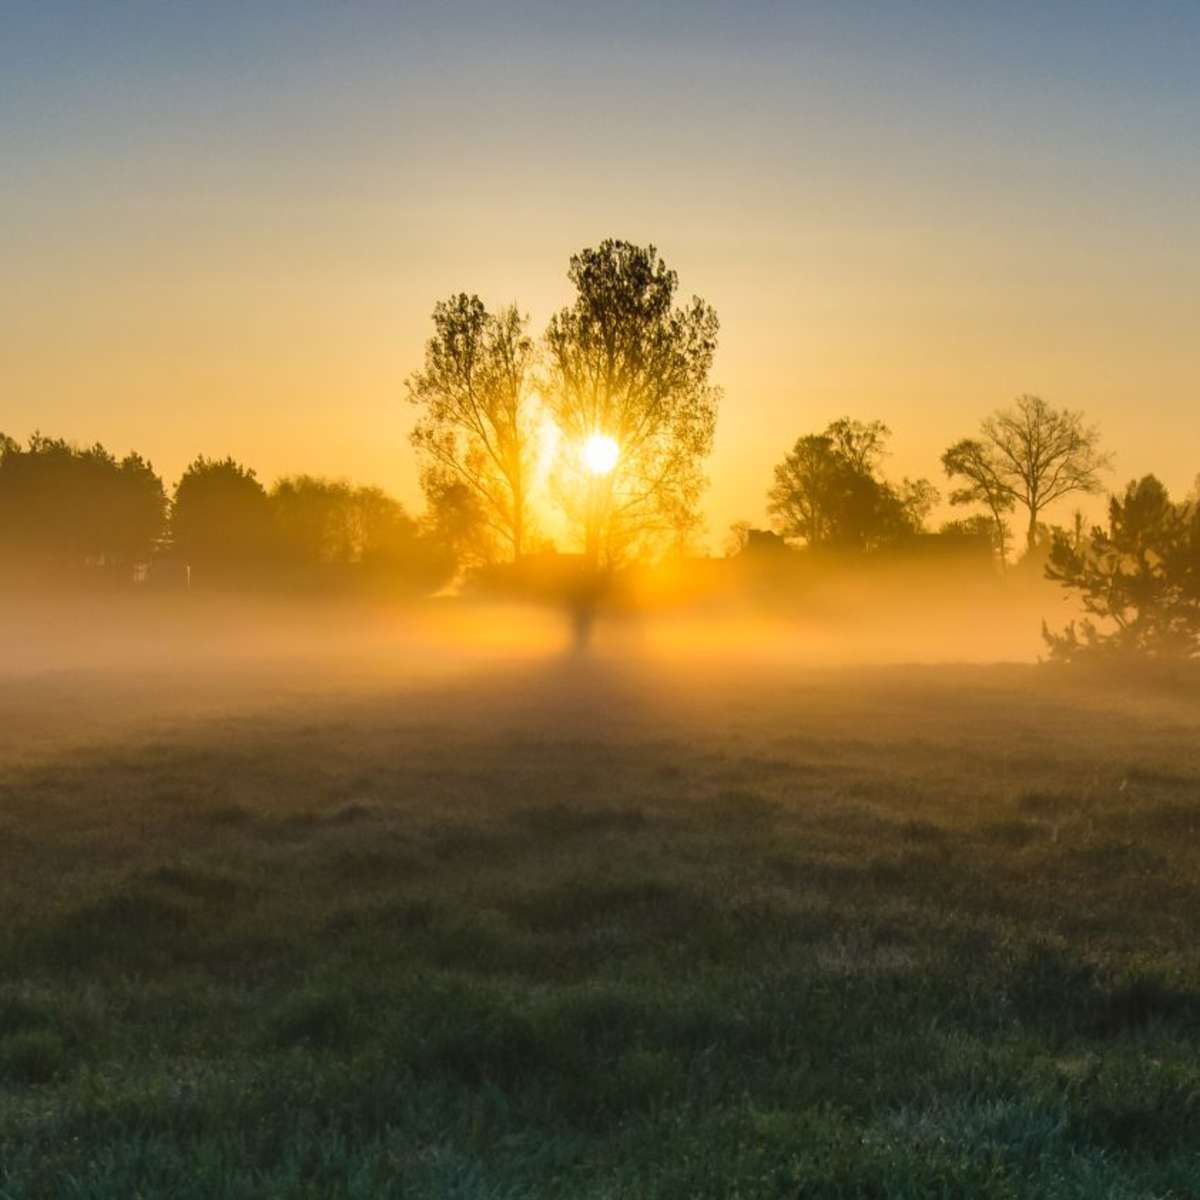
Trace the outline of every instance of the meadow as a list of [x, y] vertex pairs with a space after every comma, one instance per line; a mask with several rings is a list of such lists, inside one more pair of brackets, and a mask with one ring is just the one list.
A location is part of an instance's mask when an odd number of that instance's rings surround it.
[[360, 645], [339, 655], [35, 670], [4, 676], [0, 708], [0, 1197], [90, 1200], [142, 1197], [646, 1198], [889, 1197], [1186, 1197], [1200, 1194], [1200, 953], [1200, 707], [1186, 690], [1081, 682], [1033, 665], [806, 665], [759, 655], [488, 653], [474, 663]]

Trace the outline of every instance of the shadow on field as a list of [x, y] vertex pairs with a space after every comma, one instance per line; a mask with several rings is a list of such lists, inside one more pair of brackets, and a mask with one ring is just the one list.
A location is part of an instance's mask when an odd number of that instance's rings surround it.
[[0, 885], [0, 1144], [11, 1195], [53, 1195], [60, 1180], [86, 1171], [96, 1194], [301, 1194], [299, 1180], [327, 1195], [725, 1196], [939, 1194], [1167, 1194], [1189, 1175], [1199, 1087], [1200, 969], [1196, 954], [1200, 718], [1173, 699], [1084, 697], [1031, 670], [960, 668], [827, 672], [655, 671], [612, 660], [535, 665], [415, 688], [372, 687], [317, 700], [294, 691], [236, 715], [211, 713], [12, 764], [0, 772], [4, 838], [17, 852]]

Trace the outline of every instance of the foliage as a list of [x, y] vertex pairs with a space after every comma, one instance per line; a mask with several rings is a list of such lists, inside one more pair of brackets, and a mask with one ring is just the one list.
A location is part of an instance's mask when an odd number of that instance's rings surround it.
[[82, 449], [66, 441], [33, 434], [24, 450], [14, 440], [0, 435], [0, 555], [11, 561], [39, 563], [47, 567], [126, 566], [148, 556], [164, 532], [166, 498], [162, 482], [149, 463], [134, 452], [119, 461], [99, 444]]
[[1027, 548], [1035, 547], [1039, 518], [1044, 508], [1070, 494], [1099, 492], [1101, 473], [1110, 466], [1110, 458], [1099, 450], [1099, 430], [1084, 424], [1082, 414], [1065, 409], [1055, 409], [1038, 396], [1021, 395], [1010, 409], [999, 411], [982, 421], [980, 439], [964, 439], [950, 447], [941, 458], [947, 475], [965, 482], [949, 496], [951, 504], [984, 503], [992, 514], [999, 534], [1004, 528], [1003, 515], [1019, 505], [1028, 510]]
[[188, 466], [175, 487], [171, 516], [172, 543], [176, 552], [196, 571], [200, 582], [245, 573], [248, 569], [264, 567], [274, 556], [274, 527], [270, 501], [254, 470], [240, 465], [231, 456], [219, 461], [199, 456]]
[[545, 335], [548, 377], [545, 388], [547, 402], [568, 447], [580, 447], [593, 433], [613, 437], [621, 450], [615, 470], [601, 479], [588, 479], [581, 463], [571, 454], [559, 457], [557, 491], [569, 521], [582, 531], [588, 559], [615, 561], [635, 550], [667, 542], [684, 543], [698, 527], [698, 501], [704, 482], [701, 464], [712, 448], [719, 394], [709, 379], [718, 331], [717, 313], [697, 296], [681, 307], [674, 304], [679, 281], [652, 246], [642, 247], [611, 238], [571, 257], [568, 275], [577, 292], [574, 303], [553, 315]]
[[939, 533], [957, 536], [985, 539], [993, 554], [998, 560], [1002, 559], [1006, 544], [1007, 527], [1002, 525], [998, 528], [994, 517], [976, 514], [969, 517], [943, 522], [939, 529]]
[[277, 528], [281, 552], [287, 560], [308, 566], [343, 564], [359, 561], [361, 554], [354, 490], [347, 482], [330, 480], [299, 474], [278, 479], [270, 491], [270, 502]]
[[470, 569], [493, 563], [496, 559], [496, 538], [486, 519], [478, 498], [466, 484], [457, 481], [426, 478], [425, 493], [427, 507], [424, 522], [428, 538], [447, 553], [461, 569]]
[[1057, 634], [1043, 626], [1043, 633], [1053, 658], [1061, 660], [1137, 658], [1176, 661], [1200, 657], [1200, 503], [1173, 503], [1161, 481], [1150, 475], [1129, 483], [1123, 495], [1110, 497], [1107, 530], [1096, 526], [1086, 538], [1055, 531], [1045, 575], [1077, 595], [1089, 617]]
[[347, 568], [341, 579], [394, 590], [435, 590], [454, 572], [454, 549], [425, 536], [399, 503], [379, 489], [307, 476], [281, 478], [269, 496], [251, 470], [232, 460], [194, 459], [177, 483], [169, 513], [163, 485], [148, 462], [134, 452], [119, 461], [99, 445], [83, 450], [66, 441], [34, 434], [26, 449], [0, 434], [0, 565], [20, 567], [30, 583], [69, 571], [124, 568], [123, 581], [133, 582], [132, 564], [147, 564], [151, 579], [165, 554], [189, 566], [194, 584], [273, 586], [328, 577], [331, 568]]
[[478, 296], [461, 293], [434, 306], [434, 335], [426, 344], [425, 367], [407, 380], [409, 399], [422, 410], [410, 439], [421, 461], [422, 485], [432, 507], [455, 486], [465, 488], [480, 522], [505, 544], [515, 561], [521, 554], [530, 531], [529, 493], [537, 448], [534, 411], [530, 391], [534, 346], [526, 331], [526, 321], [512, 305], [490, 314]]
[[843, 418], [830, 424], [822, 434], [802, 436], [775, 470], [775, 482], [768, 494], [769, 508], [782, 535], [800, 539], [808, 546], [871, 551], [898, 542], [920, 531], [939, 494], [928, 481], [904, 479], [897, 488], [878, 475], [890, 430], [880, 421], [865, 423]]
[[1001, 565], [1007, 561], [1010, 536], [1010, 530], [1005, 517], [1016, 506], [1013, 496], [1000, 487], [985, 444], [975, 439], [965, 439], [946, 450], [942, 457], [942, 464], [947, 477], [965, 480], [963, 484], [950, 492], [948, 499], [952, 505], [985, 504], [990, 516], [982, 519], [991, 522], [991, 538], [996, 546]]
[[276, 531], [277, 555], [281, 563], [306, 575], [311, 581], [321, 581], [323, 571], [351, 568], [380, 577], [389, 576], [394, 583], [433, 587], [443, 582], [453, 570], [453, 555], [422, 536], [415, 521], [405, 511], [402, 505], [377, 487], [355, 486], [345, 481], [302, 475], [281, 478], [272, 489], [269, 498]]

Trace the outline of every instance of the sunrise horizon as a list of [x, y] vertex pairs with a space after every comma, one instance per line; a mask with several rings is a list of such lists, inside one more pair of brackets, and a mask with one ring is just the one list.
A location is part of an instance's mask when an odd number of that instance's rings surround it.
[[1200, 346], [1200, 6], [1196, 0], [203, 0], [11, 0], [0, 4], [0, 1122], [0, 1200], [1192, 1200], [1200, 1194]]
[[224, 4], [187, 14], [122, 5], [105, 20], [71, 22], [69, 4], [15, 10], [7, 25], [2, 139], [10, 148], [3, 244], [13, 283], [3, 303], [11, 337], [0, 404], [0, 429], [21, 439], [35, 431], [142, 452], [173, 482], [197, 454], [238, 457], [267, 481], [301, 472], [381, 485], [416, 512], [422, 501], [402, 383], [419, 365], [434, 303], [456, 292], [478, 293], [491, 307], [516, 302], [536, 332], [569, 297], [568, 257], [610, 236], [657, 246], [679, 277], [681, 294], [704, 296], [722, 320], [712, 379], [724, 390], [703, 505], [708, 549], [717, 552], [730, 522], [767, 523], [764, 480], [794, 438], [845, 415], [891, 426], [893, 471], [937, 480], [944, 446], [1025, 392], [1090, 416], [1117, 454], [1113, 486], [1153, 469], [1178, 493], [1196, 476], [1190, 438], [1199, 361], [1186, 316], [1198, 217], [1182, 199], [1200, 180], [1195, 162], [1180, 156], [1197, 30], [1182, 6], [1162, 5], [1144, 22], [1113, 10], [1087, 25], [1047, 9], [1035, 24], [997, 10], [974, 23], [937, 4], [858, 17], [824, 4], [793, 10], [701, 6], [688, 23], [672, 5], [604, 25], [582, 11], [525, 5], [507, 22], [427, 7], [363, 8], [341, 21], [313, 6], [255, 17]]

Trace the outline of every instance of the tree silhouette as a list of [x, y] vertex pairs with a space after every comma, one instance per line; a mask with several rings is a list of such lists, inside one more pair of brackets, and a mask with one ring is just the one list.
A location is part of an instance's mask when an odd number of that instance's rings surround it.
[[863, 550], [877, 549], [919, 532], [938, 495], [928, 480], [903, 480], [897, 489], [876, 474], [890, 431], [882, 422], [863, 423], [844, 418], [834, 422], [821, 434], [802, 436], [775, 469], [775, 482], [768, 494], [768, 510], [774, 517], [777, 530], [787, 537], [798, 538], [808, 546]]
[[480, 518], [509, 548], [514, 561], [522, 554], [530, 524], [529, 489], [537, 449], [530, 389], [534, 346], [526, 331], [526, 323], [514, 305], [491, 315], [477, 296], [461, 293], [437, 304], [432, 315], [436, 333], [426, 344], [425, 367], [407, 380], [408, 398], [423, 411], [410, 437], [420, 459], [423, 490], [431, 501], [455, 485], [468, 489]]
[[66, 441], [33, 434], [24, 450], [12, 439], [0, 434], [0, 548], [6, 558], [44, 567], [125, 567], [149, 555], [163, 533], [167, 503], [161, 480], [143, 457], [133, 452], [119, 461], [99, 443], [83, 450]]
[[963, 479], [965, 485], [950, 494], [951, 504], [985, 503], [1000, 530], [1003, 526], [1002, 515], [1018, 504], [1028, 510], [1026, 549], [1035, 548], [1040, 514], [1049, 505], [1072, 493], [1094, 493], [1100, 490], [1100, 474], [1110, 466], [1110, 458], [1099, 450], [1098, 429], [1084, 425], [1081, 413], [1051, 407], [1037, 396], [1023, 395], [1008, 409], [998, 411], [981, 423], [981, 438], [963, 440], [948, 448], [941, 460], [949, 477]]
[[[679, 281], [652, 246], [642, 247], [611, 238], [570, 258], [568, 276], [576, 290], [575, 302], [552, 316], [546, 332], [547, 366], [546, 398], [568, 449], [558, 459], [556, 489], [568, 520], [582, 532], [588, 562], [615, 561], [632, 549], [669, 540], [680, 544], [697, 527], [699, 498], [704, 482], [701, 463], [712, 447], [719, 393], [709, 380], [718, 329], [717, 313], [697, 296], [681, 307], [674, 303]], [[615, 440], [619, 454], [610, 473], [590, 478], [578, 452], [596, 434]]]
[[163, 482], [149, 462], [136, 453], [130, 453], [118, 463], [115, 474], [109, 473], [106, 491], [108, 499], [105, 515], [108, 527], [105, 555], [121, 565], [147, 558], [165, 535], [168, 504]]
[[402, 505], [377, 487], [355, 486], [345, 481], [304, 475], [280, 478], [271, 490], [270, 499], [278, 544], [278, 560], [289, 568], [293, 580], [329, 586], [362, 586], [407, 590], [436, 587], [453, 573], [454, 554], [422, 537], [416, 522], [405, 511]]
[[1095, 526], [1089, 537], [1076, 540], [1067, 530], [1055, 530], [1045, 575], [1077, 594], [1089, 617], [1055, 635], [1043, 622], [1043, 633], [1052, 657], [1063, 661], [1132, 657], [1172, 660], [1200, 657], [1200, 506], [1193, 502], [1173, 504], [1160, 480], [1149, 475], [1128, 485], [1123, 495], [1110, 498], [1107, 530]]
[[984, 442], [974, 439], [964, 439], [945, 451], [941, 461], [948, 477], [966, 481], [951, 492], [948, 498], [952, 505], [982, 504], [987, 507], [992, 528], [992, 537], [998, 547], [999, 560], [1002, 566], [1006, 563], [1010, 533], [1005, 517], [1015, 506], [1014, 495], [1002, 484]]
[[998, 563], [1002, 563], [1006, 545], [1007, 527], [1002, 524], [999, 529], [993, 516], [980, 514], [975, 514], [968, 517], [944, 522], [939, 529], [940, 534], [985, 540]]
[[365, 566], [399, 566], [418, 555], [421, 544], [421, 534], [417, 523], [398, 501], [377, 487], [359, 486], [352, 489], [350, 522], [353, 560]]
[[329, 480], [308, 475], [300, 475], [278, 479], [271, 491], [270, 499], [276, 525], [280, 557], [293, 565], [310, 568], [325, 565], [343, 565], [358, 561], [360, 554], [353, 508], [354, 490], [347, 482]]
[[478, 499], [471, 489], [461, 482], [445, 482], [426, 490], [426, 513], [424, 519], [427, 539], [451, 556], [460, 569], [478, 567], [493, 561], [495, 539], [483, 515]]
[[236, 576], [260, 573], [274, 556], [276, 543], [272, 509], [267, 494], [253, 472], [230, 457], [216, 461], [199, 456], [189, 465], [175, 486], [171, 517], [171, 533], [174, 550], [197, 572], [200, 580], [226, 581]]

